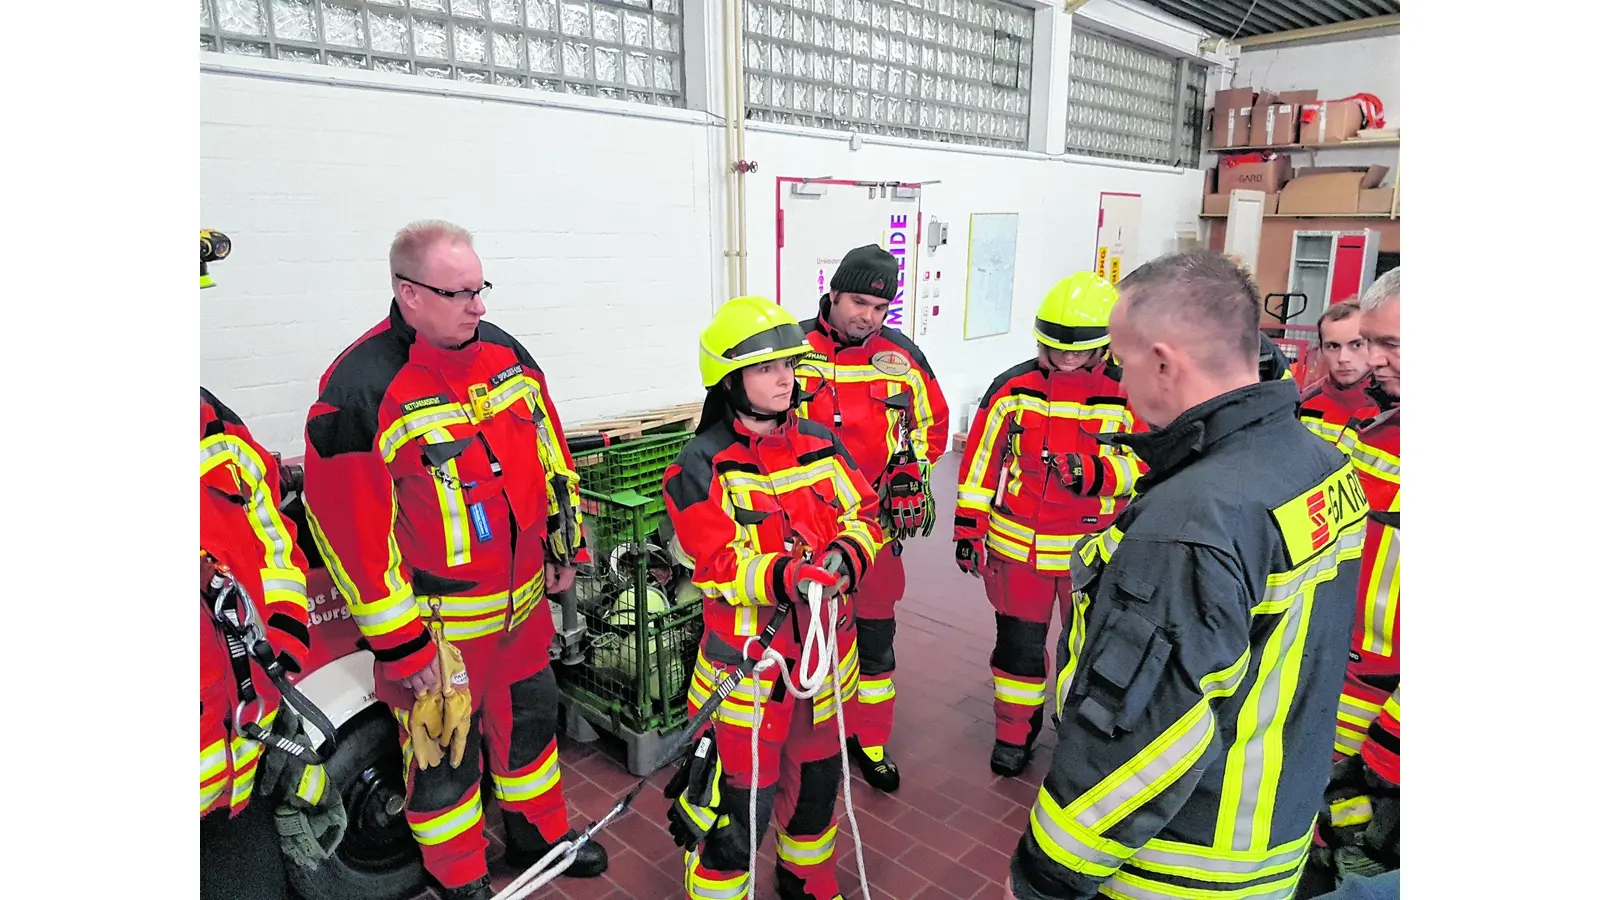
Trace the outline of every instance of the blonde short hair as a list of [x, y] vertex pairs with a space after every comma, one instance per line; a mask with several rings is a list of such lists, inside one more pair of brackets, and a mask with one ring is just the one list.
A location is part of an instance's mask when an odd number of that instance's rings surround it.
[[395, 236], [389, 252], [389, 263], [391, 276], [403, 274], [414, 278], [427, 251], [437, 244], [445, 242], [459, 242], [471, 247], [473, 240], [471, 233], [452, 223], [440, 220], [421, 220], [405, 225]]

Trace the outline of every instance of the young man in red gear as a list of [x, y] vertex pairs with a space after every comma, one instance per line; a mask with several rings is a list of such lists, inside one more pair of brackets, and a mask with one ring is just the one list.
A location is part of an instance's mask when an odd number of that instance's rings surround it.
[[1372, 384], [1365, 341], [1360, 334], [1361, 311], [1357, 303], [1352, 300], [1334, 304], [1318, 318], [1319, 351], [1327, 366], [1327, 374], [1307, 386], [1302, 393], [1299, 418], [1315, 433], [1349, 453], [1349, 444], [1340, 445], [1341, 436], [1353, 437], [1353, 433], [1346, 433], [1345, 426], [1359, 411], [1373, 403], [1367, 391]]
[[1142, 466], [1130, 450], [1097, 441], [1094, 434], [1136, 431], [1136, 422], [1106, 351], [1110, 315], [1118, 297], [1114, 286], [1090, 271], [1062, 279], [1042, 299], [1035, 318], [1036, 357], [1004, 371], [990, 384], [973, 419], [960, 468], [954, 534], [958, 565], [969, 574], [982, 577], [996, 616], [996, 644], [991, 659], [995, 696], [995, 741], [990, 760], [991, 771], [1010, 778], [1024, 771], [1043, 723], [1047, 668], [1046, 641], [1054, 606], [1059, 602], [1064, 626], [1081, 639], [1083, 610], [1073, 608], [1070, 572], [1073, 548], [1082, 537], [1106, 528], [1126, 504]]
[[[802, 637], [823, 609], [808, 604], [808, 587], [814, 583], [842, 600], [837, 627], [839, 665], [812, 700], [789, 693], [776, 667], [742, 680], [713, 715], [709, 752], [695, 755], [668, 787], [670, 830], [685, 852], [687, 897], [694, 900], [743, 897], [748, 889], [750, 847], [759, 846], [769, 822], [777, 822], [777, 896], [783, 900], [840, 900], [834, 854], [837, 831], [835, 801], [843, 771], [836, 717], [835, 680], [846, 703], [857, 689], [858, 663], [855, 619], [849, 592], [869, 572], [883, 539], [877, 519], [877, 496], [838, 435], [793, 413], [799, 394], [793, 366], [810, 349], [795, 317], [763, 297], [738, 297], [721, 306], [700, 338], [700, 367], [707, 398], [697, 434], [663, 476], [668, 515], [681, 550], [693, 561], [693, 582], [703, 590], [705, 630], [688, 693], [691, 717], [709, 701], [725, 672], [763, 653], [763, 633], [783, 603], [794, 605], [770, 640], [794, 678], [798, 673]], [[756, 834], [750, 835], [749, 806], [753, 790], [757, 808]], [[759, 726], [759, 750], [752, 760], [751, 731]]]
[[889, 550], [859, 586], [855, 596], [861, 649], [861, 680], [857, 697], [845, 710], [850, 753], [868, 784], [881, 791], [892, 792], [899, 788], [900, 772], [886, 749], [893, 724], [895, 607], [904, 597], [906, 583], [900, 543], [915, 535], [928, 536], [935, 520], [931, 473], [947, 446], [950, 411], [926, 357], [911, 339], [884, 325], [890, 303], [901, 289], [903, 260], [875, 245], [864, 245], [846, 253], [830, 282], [830, 291], [820, 298], [818, 315], [801, 323], [812, 351], [796, 371], [802, 391], [798, 414], [838, 433], [878, 497], [880, 515]]
[[[393, 295], [388, 316], [342, 353], [324, 375], [306, 424], [305, 497], [308, 526], [374, 657], [378, 695], [399, 719], [407, 774], [406, 817], [427, 866], [449, 900], [487, 900], [490, 896], [480, 785], [484, 751], [506, 828], [508, 864], [526, 868], [571, 832], [560, 779], [556, 740], [558, 691], [547, 657], [554, 630], [546, 595], [568, 589], [584, 553], [573, 462], [543, 374], [526, 349], [511, 335], [481, 319], [490, 287], [468, 233], [445, 222], [419, 222], [400, 230], [389, 253]], [[470, 719], [443, 724], [461, 762], [440, 760], [441, 748], [409, 721], [414, 704], [440, 691], [441, 660], [431, 628], [459, 652], [466, 669], [451, 682], [470, 697]], [[590, 842], [564, 875], [591, 878], [606, 870], [606, 851]]]
[[[200, 535], [201, 539], [200, 682], [200, 735], [201, 897], [208, 900], [286, 900], [288, 889], [274, 817], [275, 797], [255, 793], [264, 752], [279, 753], [249, 734], [273, 733], [280, 717], [280, 696], [261, 660], [248, 653], [236, 660], [231, 654], [226, 631], [213, 614], [210, 585], [220, 570], [231, 574], [243, 596], [234, 593], [221, 598], [243, 627], [258, 629], [286, 671], [298, 672], [309, 653], [308, 605], [305, 588], [307, 563], [291, 521], [279, 513], [281, 495], [278, 464], [237, 415], [202, 386], [200, 390]], [[218, 232], [202, 232], [201, 288], [214, 286], [206, 265], [227, 256], [228, 239]]]

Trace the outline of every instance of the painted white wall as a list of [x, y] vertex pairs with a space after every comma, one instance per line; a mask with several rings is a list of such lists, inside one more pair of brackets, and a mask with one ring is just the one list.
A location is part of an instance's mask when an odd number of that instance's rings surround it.
[[[234, 254], [211, 269], [219, 286], [202, 294], [202, 383], [238, 412], [264, 444], [291, 457], [303, 451], [303, 420], [323, 371], [340, 351], [387, 313], [387, 244], [401, 224], [426, 216], [451, 219], [475, 232], [488, 277], [497, 286], [488, 318], [522, 339], [545, 369], [564, 419], [569, 422], [697, 400], [696, 339], [713, 309], [726, 295], [723, 134], [719, 115], [369, 72], [201, 54], [201, 221], [235, 238]], [[1141, 242], [1144, 259], [1174, 248], [1178, 231], [1198, 227], [1201, 173], [1038, 153], [1005, 153], [926, 142], [869, 138], [851, 152], [847, 134], [751, 124], [744, 155], [760, 165], [746, 189], [750, 291], [775, 292], [775, 178], [810, 175], [925, 182], [922, 212], [950, 223], [949, 243], [925, 260], [942, 264], [941, 312], [921, 341], [957, 414], [1002, 369], [1030, 354], [1033, 306], [1052, 281], [1092, 265], [1100, 191], [1138, 192], [1144, 196]], [[1014, 323], [1010, 334], [971, 341], [962, 340], [968, 216], [974, 212], [1020, 212]], [[1052, 72], [1035, 74], [1055, 126], [1065, 98], [1068, 22], [1056, 20]], [[706, 108], [718, 111], [721, 51], [715, 44], [700, 82]], [[1175, 41], [1170, 22], [1129, 15], [1126, 28], [1148, 19], [1155, 44]], [[1132, 8], [1131, 0], [1094, 0], [1090, 7]]]

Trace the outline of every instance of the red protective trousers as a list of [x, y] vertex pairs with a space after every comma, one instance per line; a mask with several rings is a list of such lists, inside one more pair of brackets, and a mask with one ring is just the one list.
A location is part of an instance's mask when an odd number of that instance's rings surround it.
[[1054, 607], [1059, 603], [1064, 627], [1072, 628], [1072, 582], [1068, 572], [1042, 573], [1027, 565], [991, 553], [982, 570], [987, 596], [996, 613], [996, 645], [990, 660], [995, 689], [994, 711], [996, 740], [1023, 747], [1031, 744], [1042, 725], [1044, 704], [1047, 696], [1048, 659], [1046, 645]]
[[425, 868], [446, 887], [465, 885], [486, 874], [486, 845], [480, 789], [485, 748], [495, 796], [504, 814], [523, 814], [549, 843], [560, 839], [570, 828], [561, 783], [556, 741], [558, 689], [548, 662], [548, 648], [554, 631], [540, 577], [537, 589], [540, 599], [526, 623], [510, 631], [475, 639], [451, 642], [460, 650], [468, 673], [474, 716], [460, 768], [451, 768], [448, 753], [442, 763], [422, 771], [413, 759], [408, 726], [409, 708], [414, 699], [392, 682], [380, 681], [379, 698], [390, 705], [398, 721], [407, 782], [406, 819], [422, 851]]
[[860, 653], [860, 679], [856, 696], [846, 704], [846, 723], [849, 734], [867, 748], [886, 745], [891, 735], [896, 693], [893, 678], [895, 663], [893, 644], [896, 628], [894, 616], [896, 604], [904, 597], [906, 585], [905, 569], [902, 559], [893, 553], [891, 544], [882, 549], [853, 596]]
[[[755, 771], [751, 753], [754, 689], [750, 678], [743, 681], [713, 716], [717, 752], [722, 768], [721, 813], [731, 821], [712, 830], [704, 842], [685, 854], [687, 898], [696, 900], [743, 897], [748, 888], [749, 791], [757, 791], [757, 847], [771, 822], [777, 822], [777, 880], [785, 886], [784, 897], [801, 895], [828, 900], [840, 895], [834, 855], [838, 826], [834, 807], [840, 786], [842, 761], [832, 677], [813, 700], [798, 699], [788, 691], [775, 667], [760, 673], [759, 772]], [[690, 717], [696, 714], [719, 678], [732, 664], [707, 660], [706, 644], [723, 644], [719, 638], [706, 637], [688, 696]], [[848, 621], [837, 630], [842, 692], [849, 703], [857, 636]], [[800, 654], [792, 641], [780, 640], [774, 648], [784, 650], [790, 666]], [[797, 607], [793, 614], [804, 617], [811, 612]], [[727, 651], [712, 650], [712, 656], [725, 657]]]

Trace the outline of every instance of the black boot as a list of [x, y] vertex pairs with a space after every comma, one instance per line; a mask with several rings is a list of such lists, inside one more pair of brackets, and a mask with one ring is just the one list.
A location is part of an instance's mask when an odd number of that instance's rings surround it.
[[864, 780], [872, 787], [885, 793], [893, 793], [898, 789], [900, 782], [900, 775], [897, 767], [888, 753], [886, 747], [875, 748], [877, 754], [880, 758], [876, 760], [869, 756], [857, 738], [852, 736], [847, 741], [850, 756], [858, 765]]
[[990, 756], [990, 767], [995, 774], [1005, 777], [1014, 777], [1022, 773], [1031, 759], [1032, 753], [1032, 745], [1016, 745], [996, 740]]
[[[536, 827], [522, 814], [502, 810], [502, 816], [505, 824], [507, 849], [504, 862], [512, 868], [524, 870], [539, 862], [557, 842], [577, 838], [576, 830], [570, 830], [554, 843], [545, 840]], [[572, 864], [562, 873], [562, 877], [591, 878], [603, 874], [608, 868], [608, 853], [596, 840], [591, 840], [578, 849]]]
[[990, 766], [994, 773], [1003, 777], [1015, 777], [1024, 771], [1031, 759], [1035, 742], [1042, 728], [1043, 707], [1034, 711], [1030, 719], [1030, 728], [1026, 741], [1023, 745], [1011, 744], [997, 739], [991, 753]]
[[459, 887], [442, 889], [443, 900], [492, 900], [494, 895], [489, 876], [485, 875], [474, 881]]

